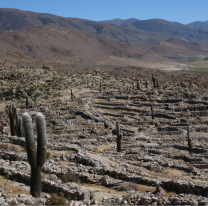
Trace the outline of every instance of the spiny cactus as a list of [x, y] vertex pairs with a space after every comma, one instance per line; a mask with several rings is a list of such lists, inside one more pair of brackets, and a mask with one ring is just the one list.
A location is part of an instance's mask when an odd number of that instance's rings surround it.
[[37, 147], [35, 142], [33, 133], [32, 120], [29, 114], [25, 112], [22, 116], [23, 124], [25, 133], [25, 137], [27, 152], [28, 160], [31, 167], [31, 177], [30, 190], [30, 194], [34, 197], [40, 197], [41, 191], [41, 171], [46, 159], [47, 153], [47, 146], [46, 131], [45, 120], [44, 116], [40, 113], [39, 112], [36, 116], [37, 139]]
[[146, 78], [145, 81], [145, 87], [148, 88], [148, 83]]
[[140, 89], [140, 85], [138, 81], [137, 84], [137, 89]]
[[157, 89], [159, 89], [159, 80], [160, 79], [156, 78], [157, 85]]
[[23, 137], [24, 135], [23, 125], [22, 121], [18, 116], [17, 114], [16, 117], [16, 132], [18, 137]]
[[151, 104], [151, 111], [152, 119], [154, 119], [155, 115], [154, 106], [155, 105]]
[[29, 98], [30, 97], [26, 96], [26, 109], [29, 109]]
[[15, 136], [16, 132], [15, 131], [15, 118], [17, 114], [17, 110], [15, 106], [14, 105], [14, 104], [10, 105], [6, 105], [6, 112], [10, 120], [10, 125], [11, 135], [14, 136]]
[[73, 101], [73, 92], [71, 88], [71, 101]]
[[152, 74], [152, 79], [154, 88], [156, 88], [156, 77], [155, 79], [154, 74]]
[[120, 121], [116, 120], [116, 127], [117, 141], [117, 152], [121, 152], [121, 141], [123, 137], [123, 134], [120, 133], [120, 127], [119, 122]]
[[192, 138], [190, 138], [190, 127], [192, 127], [188, 125], [187, 128], [187, 137], [189, 149], [189, 154], [192, 154]]

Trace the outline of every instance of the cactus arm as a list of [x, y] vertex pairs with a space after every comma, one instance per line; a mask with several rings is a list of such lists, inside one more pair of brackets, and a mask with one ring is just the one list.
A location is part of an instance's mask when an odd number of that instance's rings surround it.
[[33, 166], [33, 168], [36, 167], [36, 145], [33, 134], [32, 120], [28, 113], [23, 113], [22, 117], [23, 123], [25, 134], [25, 138], [27, 150], [28, 160], [32, 169]]
[[47, 153], [47, 147], [46, 130], [45, 119], [43, 115], [40, 113], [39, 112], [36, 116], [36, 120], [37, 136], [37, 166], [38, 166], [42, 167], [45, 162]]

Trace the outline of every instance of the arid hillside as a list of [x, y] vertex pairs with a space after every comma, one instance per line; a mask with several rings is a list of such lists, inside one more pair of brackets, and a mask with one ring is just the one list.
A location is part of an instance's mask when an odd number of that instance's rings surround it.
[[152, 51], [163, 56], [163, 57], [176, 58], [196, 58], [202, 56], [206, 57], [208, 54], [208, 48], [205, 44], [194, 42], [192, 42], [185, 40], [173, 38], [172, 38], [165, 41], [162, 41], [158, 42], [154, 47], [153, 45]]
[[91, 33], [107, 39], [129, 43], [137, 46], [145, 48], [149, 48], [153, 46], [157, 42], [161, 40], [167, 39], [167, 38], [157, 34], [138, 29], [120, 26], [93, 21], [83, 19], [75, 18], [67, 18], [50, 14], [30, 12], [28, 11], [23, 11], [15, 9], [8, 9], [2, 8], [4, 9], [0, 9], [0, 32], [11, 30], [22, 31], [26, 29], [32, 28], [45, 25], [51, 23], [55, 24], [59, 26], [64, 26]]
[[54, 24], [47, 24], [47, 25], [30, 29], [23, 31], [14, 31], [4, 32], [0, 35], [0, 39], [1, 49], [2, 55], [9, 52], [14, 55], [19, 54], [19, 58], [25, 59], [24, 58], [29, 56], [33, 59], [40, 59], [45, 61], [73, 63], [94, 63], [108, 59], [110, 56], [126, 58], [141, 59], [145, 59], [148, 55], [148, 58], [158, 59], [159, 57], [154, 52], [145, 49], [141, 49], [137, 47], [130, 44], [108, 40], [92, 34], [77, 30], [71, 28], [58, 26]]

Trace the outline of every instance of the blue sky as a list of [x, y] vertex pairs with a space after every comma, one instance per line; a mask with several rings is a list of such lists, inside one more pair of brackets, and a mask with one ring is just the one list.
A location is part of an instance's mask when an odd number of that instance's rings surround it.
[[185, 24], [190, 23], [194, 21], [207, 21], [208, 19], [207, 11], [208, 7], [208, 0], [0, 0], [0, 8], [14, 8], [18, 9], [43, 13], [49, 13], [61, 16], [68, 17], [73, 17], [92, 20], [97, 21], [108, 20], [116, 18], [126, 19], [131, 18], [136, 18], [142, 20], [157, 18], [164, 19], [170, 21], [174, 21]]

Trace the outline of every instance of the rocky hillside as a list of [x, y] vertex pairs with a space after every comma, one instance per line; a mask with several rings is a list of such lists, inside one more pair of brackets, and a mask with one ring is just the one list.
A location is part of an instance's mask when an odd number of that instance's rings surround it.
[[[136, 67], [118, 68], [111, 71], [111, 75], [104, 70], [92, 69], [86, 73], [66, 74], [41, 68], [25, 67], [10, 70], [1, 65], [0, 81], [2, 88], [0, 95], [0, 180], [1, 205], [103, 205], [204, 205], [208, 203], [207, 193], [208, 189], [208, 171], [207, 134], [208, 108], [207, 75], [197, 74], [187, 72], [177, 73], [185, 79], [179, 79], [175, 72], [166, 72]], [[31, 197], [29, 184], [31, 175], [31, 169], [25, 149], [25, 137], [10, 134], [10, 121], [4, 107], [12, 103], [16, 106], [18, 118], [26, 111], [33, 118], [34, 136], [37, 137], [34, 118], [39, 111], [45, 116], [47, 136], [47, 158], [42, 170], [42, 185], [41, 198]], [[121, 134], [121, 151], [117, 151], [117, 145], [116, 124], [121, 128], [117, 130]], [[26, 109], [26, 94], [30, 98]], [[205, 87], [200, 83], [204, 77]], [[160, 81], [153, 82], [153, 78]], [[189, 127], [189, 137], [187, 133]]]
[[208, 49], [207, 45], [199, 43], [187, 41], [185, 40], [173, 38], [172, 38], [165, 41], [161, 41], [157, 43], [157, 44], [153, 46], [152, 51], [163, 56], [163, 57], [174, 58], [181, 58], [179, 59], [186, 58], [195, 58], [201, 56], [201, 57], [204, 56], [204, 59], [208, 54]]
[[88, 62], [89, 63], [93, 63], [113, 57], [130, 58], [136, 59], [155, 58], [159, 58], [154, 52], [145, 49], [141, 49], [137, 47], [130, 44], [108, 40], [95, 35], [71, 28], [58, 26], [54, 24], [47, 24], [47, 25], [26, 30], [22, 31], [15, 31], [3, 32], [0, 36], [1, 51], [2, 55], [9, 52], [13, 55], [19, 55], [19, 58], [24, 59], [26, 55], [34, 59], [39, 59], [47, 61], [59, 62], [78, 63]]
[[35, 12], [23, 11], [15, 9], [0, 9], [0, 32], [8, 30], [14, 30], [21, 31], [26, 29], [44, 25], [51, 23], [55, 24], [59, 26], [64, 26], [91, 33], [107, 39], [118, 41], [125, 42], [141, 47], [149, 48], [157, 42], [157, 41], [167, 39], [161, 35], [155, 34], [141, 30], [132, 28], [127, 28], [120, 26], [106, 24], [99, 22], [91, 21], [82, 19], [74, 18], [67, 18], [54, 15], [50, 14], [36, 13]]

